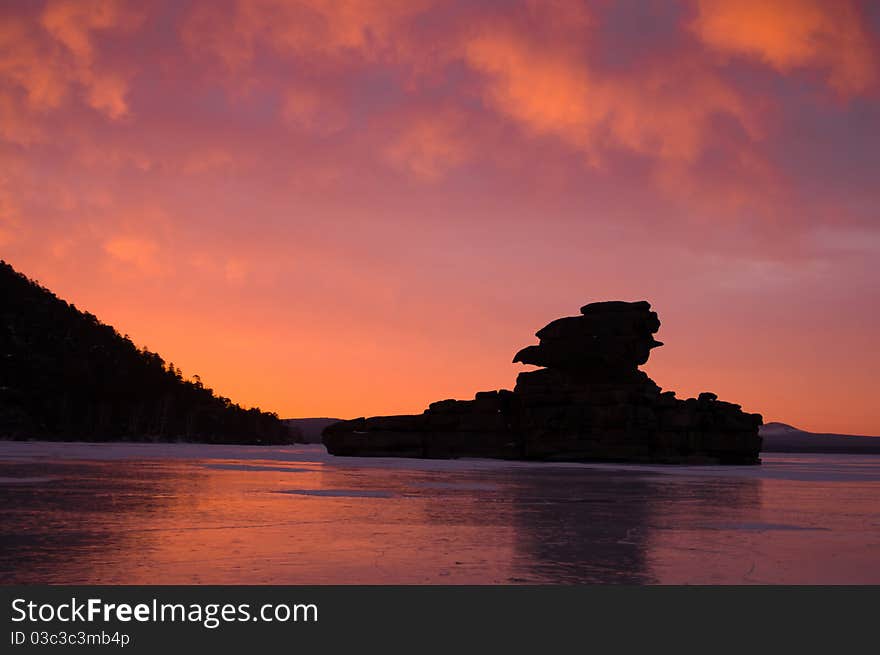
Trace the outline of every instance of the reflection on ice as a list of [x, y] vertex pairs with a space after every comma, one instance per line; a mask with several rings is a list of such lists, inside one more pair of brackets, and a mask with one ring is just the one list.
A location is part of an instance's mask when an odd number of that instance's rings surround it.
[[297, 495], [333, 497], [347, 497], [356, 498], [360, 497], [369, 498], [390, 498], [394, 495], [391, 492], [363, 490], [325, 489], [286, 489], [275, 491], [278, 493]]
[[540, 464], [523, 462], [332, 458], [318, 446], [271, 448], [177, 444], [81, 444], [0, 442], [0, 582], [7, 583], [538, 583], [622, 582], [627, 583], [775, 583], [880, 582], [880, 456], [768, 455], [760, 467], [673, 467], [596, 464]]
[[224, 464], [203, 464], [205, 468], [217, 470], [257, 471], [270, 471], [288, 473], [295, 473], [308, 472], [312, 469], [301, 468], [297, 468], [286, 466], [271, 466], [259, 465], [222, 463]]
[[806, 526], [753, 522], [747, 522], [743, 523], [737, 523], [727, 524], [721, 523], [704, 527], [705, 529], [722, 530], [763, 531], [792, 531], [829, 530], [827, 528], [816, 526]]

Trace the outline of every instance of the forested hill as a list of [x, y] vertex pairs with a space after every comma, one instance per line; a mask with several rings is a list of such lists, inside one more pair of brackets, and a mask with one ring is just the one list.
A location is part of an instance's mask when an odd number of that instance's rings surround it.
[[175, 441], [179, 440], [219, 443], [291, 443], [293, 435], [276, 415], [255, 409], [245, 409], [205, 387], [198, 378], [186, 381], [173, 365], [165, 363], [158, 354], [136, 347], [134, 343], [89, 313], [81, 312], [0, 260], [0, 437], [18, 439]]

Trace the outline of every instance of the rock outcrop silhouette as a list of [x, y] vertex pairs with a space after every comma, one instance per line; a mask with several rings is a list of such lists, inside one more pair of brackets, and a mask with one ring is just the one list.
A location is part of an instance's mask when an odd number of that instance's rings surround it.
[[694, 399], [677, 399], [672, 391], [664, 392], [638, 367], [646, 363], [653, 348], [663, 345], [653, 337], [661, 323], [648, 302], [593, 302], [581, 308], [581, 315], [557, 319], [535, 333], [540, 343], [525, 347], [516, 354], [513, 361], [544, 368], [520, 373], [514, 390], [477, 392], [473, 400], [443, 400], [431, 404], [423, 414], [362, 418], [334, 423], [323, 430], [323, 441], [329, 452], [336, 455], [438, 458], [473, 457], [565, 461], [621, 461], [672, 463], [759, 464], [761, 415], [742, 412], [740, 405], [719, 401], [714, 393], [704, 392]]

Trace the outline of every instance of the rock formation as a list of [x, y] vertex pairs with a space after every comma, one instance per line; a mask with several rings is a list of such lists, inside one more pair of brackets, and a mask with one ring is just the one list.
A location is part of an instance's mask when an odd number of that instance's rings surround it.
[[339, 422], [325, 428], [322, 439], [329, 452], [336, 455], [440, 458], [479, 457], [565, 461], [611, 461], [724, 464], [759, 464], [761, 415], [742, 412], [739, 405], [718, 401], [715, 393], [703, 392], [696, 399], [678, 400], [672, 391], [664, 392], [638, 367], [646, 363], [653, 348], [663, 345], [653, 337], [661, 323], [648, 302], [594, 302], [581, 308], [581, 315], [557, 319], [538, 331], [539, 344], [527, 346], [515, 354], [514, 361], [544, 368], [520, 373], [514, 390], [478, 392], [473, 400], [445, 400], [432, 403], [423, 414], [365, 418]]

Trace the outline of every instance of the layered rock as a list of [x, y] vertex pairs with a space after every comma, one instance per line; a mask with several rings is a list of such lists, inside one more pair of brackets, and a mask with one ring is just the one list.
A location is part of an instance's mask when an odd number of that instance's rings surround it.
[[718, 401], [715, 394], [707, 392], [695, 399], [679, 400], [672, 391], [663, 392], [639, 367], [647, 362], [651, 350], [663, 344], [653, 338], [661, 323], [648, 302], [597, 302], [581, 307], [581, 315], [557, 319], [535, 333], [540, 343], [521, 349], [513, 361], [544, 368], [520, 373], [514, 390], [478, 392], [473, 400], [445, 400], [432, 403], [423, 414], [365, 418], [339, 422], [325, 428], [322, 438], [330, 453], [338, 455], [426, 457], [432, 458], [481, 457], [567, 461], [618, 461], [682, 463], [750, 464], [759, 462], [761, 415], [742, 412], [739, 405]]

